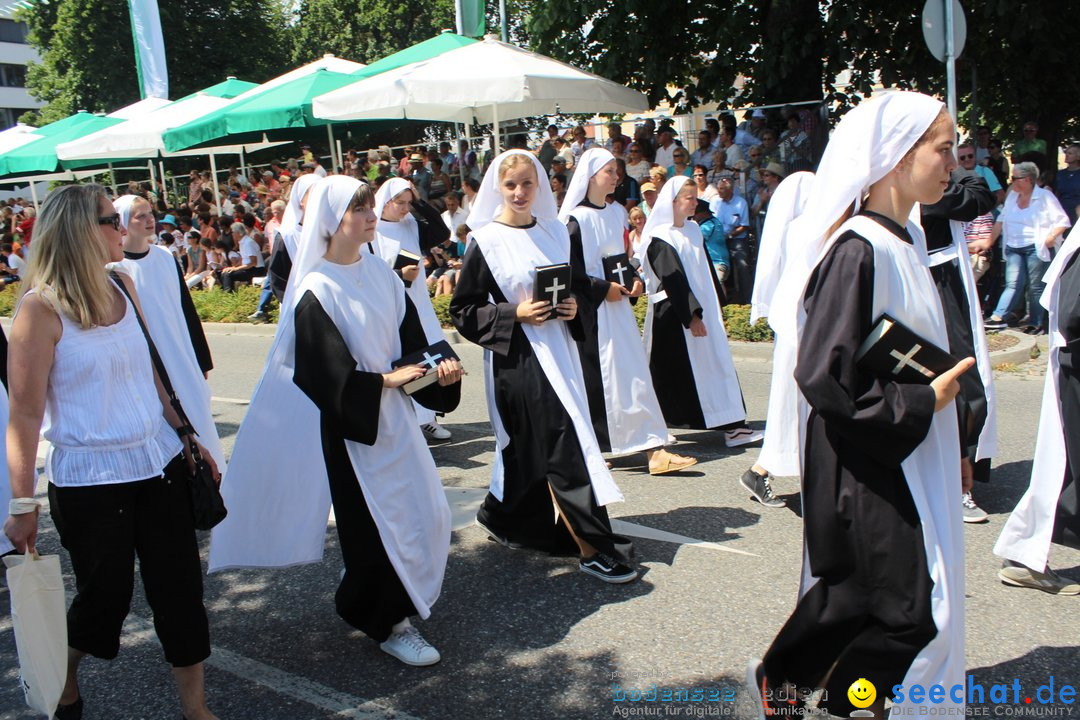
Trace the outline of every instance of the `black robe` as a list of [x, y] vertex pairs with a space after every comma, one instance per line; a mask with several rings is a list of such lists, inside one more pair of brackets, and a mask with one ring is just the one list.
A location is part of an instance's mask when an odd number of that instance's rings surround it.
[[[649, 365], [653, 384], [667, 427], [708, 429], [701, 407], [697, 386], [686, 343], [685, 329], [689, 329], [693, 317], [703, 318], [703, 307], [691, 289], [679, 254], [670, 243], [654, 237], [648, 245], [647, 253], [650, 266], [659, 279], [658, 291], [667, 292], [667, 301], [658, 303], [653, 307], [652, 350], [649, 355]], [[723, 293], [711, 262], [707, 264], [718, 304], [723, 304]], [[746, 426], [745, 420], [716, 428], [722, 430]]]
[[1066, 450], [1066, 468], [1064, 482], [1058, 502], [1052, 538], [1053, 542], [1080, 550], [1080, 251], [1069, 259], [1059, 279], [1057, 312], [1058, 328], [1067, 344], [1058, 350], [1059, 367], [1058, 378], [1059, 399]]
[[279, 232], [275, 239], [270, 259], [268, 263], [268, 280], [272, 292], [280, 304], [283, 300], [292, 267], [292, 261], [287, 246]]
[[[792, 681], [799, 687], [827, 688], [829, 713], [847, 718], [851, 708], [846, 690], [857, 677], [870, 680], [882, 696], [903, 679], [912, 661], [938, 632], [931, 616], [931, 583], [918, 514], [900, 463], [927, 437], [934, 414], [935, 396], [930, 386], [886, 382], [857, 368], [853, 357], [873, 325], [874, 251], [869, 242], [852, 231], [841, 236], [812, 274], [803, 298], [807, 316], [800, 342], [795, 378], [810, 407], [804, 450], [803, 505], [805, 547], [815, 584], [803, 595], [763, 659], [770, 688]], [[909, 243], [908, 233], [889, 219], [871, 216]]]
[[[296, 359], [293, 381], [320, 410], [321, 439], [342, 554], [346, 571], [334, 598], [337, 612], [346, 622], [379, 642], [387, 640], [394, 625], [417, 612], [408, 594], [388, 558], [348, 454], [345, 440], [372, 445], [377, 438], [383, 382], [381, 374], [356, 370], [356, 361], [339, 330], [311, 290], [300, 299], [295, 311]], [[436, 383], [413, 394], [412, 398], [426, 407], [445, 412], [453, 411], [460, 399], [460, 382], [444, 387]], [[406, 312], [399, 331], [403, 356], [429, 346], [414, 306], [406, 296]]]
[[[632, 543], [626, 538], [613, 534], [606, 509], [596, 503], [586, 465], [573, 422], [546, 377], [533, 352], [530, 341], [516, 319], [516, 303], [507, 303], [477, 243], [471, 243], [457, 277], [450, 309], [453, 324], [465, 338], [492, 352], [496, 406], [510, 439], [502, 452], [504, 467], [503, 500], [499, 501], [489, 492], [477, 515], [480, 522], [514, 542], [555, 554], [578, 555], [578, 549], [561, 518], [553, 522], [554, 512], [549, 487], [555, 492], [561, 510], [579, 538], [620, 561], [628, 562], [633, 553]], [[571, 292], [581, 308], [588, 305], [589, 282], [580, 253], [571, 255], [572, 278]], [[572, 338], [579, 341], [585, 337], [581, 313], [568, 323]]]
[[[953, 239], [949, 222], [953, 220], [968, 222], [990, 211], [995, 203], [986, 181], [974, 172], [961, 169], [955, 171], [941, 200], [935, 204], [922, 206], [921, 223], [926, 236], [928, 252], [932, 254], [953, 246]], [[942, 303], [951, 353], [956, 358], [975, 357], [974, 333], [982, 330], [972, 327], [967, 293], [956, 260], [930, 267]], [[976, 480], [989, 481], [991, 458], [976, 462], [976, 452], [979, 438], [988, 416], [988, 405], [984, 386], [978, 371], [965, 372], [959, 379], [961, 391], [956, 400], [962, 455], [969, 458], [974, 465]]]

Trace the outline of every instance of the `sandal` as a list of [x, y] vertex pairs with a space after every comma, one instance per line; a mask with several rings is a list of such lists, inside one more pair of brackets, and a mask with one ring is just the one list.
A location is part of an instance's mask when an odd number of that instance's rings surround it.
[[664, 456], [661, 460], [655, 464], [651, 462], [649, 464], [649, 474], [656, 476], [681, 471], [697, 464], [697, 460], [694, 458], [682, 456], [665, 451]]

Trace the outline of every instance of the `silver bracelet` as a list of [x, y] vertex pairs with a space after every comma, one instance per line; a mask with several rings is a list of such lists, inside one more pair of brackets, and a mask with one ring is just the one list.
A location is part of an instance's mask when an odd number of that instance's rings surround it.
[[33, 498], [12, 498], [9, 502], [9, 514], [13, 516], [17, 515], [28, 514], [36, 511], [41, 507], [41, 503], [37, 500]]

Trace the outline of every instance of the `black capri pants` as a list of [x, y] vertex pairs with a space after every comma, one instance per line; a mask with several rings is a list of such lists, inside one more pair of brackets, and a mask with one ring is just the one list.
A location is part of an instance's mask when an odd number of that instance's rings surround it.
[[64, 548], [68, 551], [75, 574], [77, 592], [67, 614], [69, 647], [106, 660], [117, 657], [122, 626], [130, 608], [134, 585], [135, 559], [137, 555], [145, 593], [153, 614], [154, 626], [166, 659], [173, 667], [186, 667], [204, 661], [210, 654], [208, 621], [203, 601], [202, 571], [182, 456], [178, 456], [165, 468], [163, 476], [133, 482], [77, 487], [49, 486], [50, 512]]

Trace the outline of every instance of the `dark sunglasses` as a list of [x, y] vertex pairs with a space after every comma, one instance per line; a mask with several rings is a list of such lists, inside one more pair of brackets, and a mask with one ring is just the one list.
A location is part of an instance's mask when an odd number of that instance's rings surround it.
[[1011, 181], [1015, 182], [1015, 181], [1031, 179], [1025, 176], [1011, 176], [1010, 179]]
[[958, 159], [962, 161], [965, 160], [973, 159], [975, 157], [974, 154], [965, 154], [959, 156]]
[[115, 213], [109, 216], [98, 217], [98, 225], [109, 225], [111, 224], [116, 231], [121, 231], [121, 221], [119, 213]]

